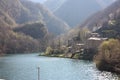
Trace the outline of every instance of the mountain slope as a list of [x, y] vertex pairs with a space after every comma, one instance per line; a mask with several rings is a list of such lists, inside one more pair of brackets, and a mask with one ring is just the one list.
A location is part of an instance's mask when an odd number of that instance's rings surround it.
[[67, 0], [59, 9], [54, 12], [56, 16], [57, 16], [63, 20], [65, 20], [71, 27], [72, 25], [72, 27], [77, 25], [82, 22], [88, 17], [92, 14], [100, 10], [101, 10], [102, 7], [98, 4], [99, 3], [95, 1], [97, 0], [74, 0], [76, 1], [71, 0]]
[[[96, 13], [92, 15], [79, 26], [70, 30], [67, 34], [64, 34], [66, 35], [62, 37], [66, 39], [72, 38], [77, 35], [79, 34], [77, 33], [84, 31], [88, 33], [92, 32], [91, 31], [95, 32], [93, 31], [100, 33], [101, 36], [103, 37], [107, 37], [111, 38], [112, 36], [112, 38], [119, 37], [120, 33], [120, 25], [119, 27], [120, 23], [119, 24], [120, 20], [120, 7], [119, 3], [120, 5], [120, 0], [116, 2], [111, 5], [107, 8], [106, 8], [103, 10], [99, 11]], [[98, 29], [97, 31], [95, 30]], [[112, 22], [112, 26], [111, 24]]]
[[17, 23], [18, 25], [21, 24], [32, 22], [39, 22], [43, 21], [46, 25], [48, 27], [48, 31], [52, 33], [57, 35], [63, 33], [68, 30], [69, 26], [64, 22], [52, 14], [47, 8], [43, 7], [44, 6], [38, 3], [36, 3], [26, 0], [0, 0], [0, 18], [2, 22], [3, 23], [9, 26], [16, 26]]
[[42, 5], [38, 3], [34, 3], [30, 1], [21, 0], [21, 2], [25, 8], [26, 7], [32, 14], [32, 17], [34, 14], [35, 18], [35, 19], [39, 17], [41, 18], [44, 23], [45, 23], [47, 27], [50, 32], [58, 35], [59, 34], [63, 33], [69, 29], [69, 26], [64, 22], [52, 14], [47, 8]]
[[115, 15], [119, 16], [120, 7], [119, 3], [120, 5], [120, 1], [119, 0], [117, 1], [110, 6], [103, 10], [96, 13], [88, 18], [80, 27], [87, 27], [92, 30], [94, 27], [98, 27], [96, 28], [102, 27], [103, 24], [108, 22], [110, 19], [113, 19], [117, 16]]
[[23, 6], [19, 0], [0, 0], [0, 9], [10, 16], [10, 17], [16, 21], [16, 23], [19, 23], [20, 24], [28, 21], [32, 19], [34, 17], [30, 16], [30, 13], [28, 9], [24, 7]]
[[[109, 14], [108, 15], [110, 16], [105, 16], [109, 19], [107, 21], [103, 23], [101, 28], [96, 31], [97, 32], [100, 34], [101, 34], [102, 37], [115, 38], [119, 38], [120, 40], [120, 4], [119, 6], [120, 2], [120, 1], [117, 1], [117, 2], [112, 5], [113, 6], [107, 7], [109, 8], [105, 10], [107, 11], [110, 10], [112, 10], [105, 15]], [[102, 20], [105, 18], [101, 19]]]
[[[60, 7], [64, 5], [66, 1], [70, 1], [68, 0], [46, 0], [45, 2], [44, 0], [44, 5], [49, 8], [52, 12], [54, 12], [60, 8]], [[96, 0], [97, 3], [103, 8], [107, 7], [108, 6], [116, 0]], [[39, 2], [42, 2], [38, 0], [36, 0]], [[86, 3], [88, 2], [87, 0]], [[33, 1], [35, 0], [31, 0]]]
[[[46, 28], [46, 24], [52, 29], [56, 29], [55, 31], [59, 30], [61, 26], [60, 23], [59, 19], [55, 19], [56, 18], [49, 16], [51, 15], [48, 10], [45, 10], [45, 8], [43, 8], [41, 4], [39, 4], [23, 0], [25, 3], [22, 2], [22, 0], [0, 0], [0, 55], [4, 53], [8, 54], [12, 53], [22, 53], [33, 52], [37, 52], [41, 50], [45, 50], [47, 44], [46, 41], [47, 40], [46, 38], [48, 33], [48, 29]], [[53, 23], [56, 24], [55, 27], [49, 26], [48, 22], [43, 19], [48, 19], [48, 20], [52, 18], [53, 18]], [[61, 24], [63, 24], [62, 28], [67, 26], [64, 26], [65, 22], [64, 24], [61, 20]], [[62, 31], [65, 32], [62, 30], [66, 28], [63, 28], [60, 33], [58, 34], [62, 33]], [[53, 31], [53, 33], [58, 33]], [[27, 5], [28, 3], [29, 5], [29, 6]], [[44, 13], [44, 17], [43, 15]], [[58, 23], [60, 24], [57, 24]], [[50, 30], [49, 31], [50, 33]]]
[[7, 14], [5, 12], [1, 10], [0, 11], [0, 25], [5, 26], [11, 26], [12, 27], [16, 25], [15, 21]]
[[18, 27], [13, 30], [16, 32], [25, 33], [23, 34], [28, 35], [36, 39], [43, 39], [48, 33], [47, 29], [44, 24], [39, 22], [40, 23], [31, 23], [23, 25], [22, 27]]

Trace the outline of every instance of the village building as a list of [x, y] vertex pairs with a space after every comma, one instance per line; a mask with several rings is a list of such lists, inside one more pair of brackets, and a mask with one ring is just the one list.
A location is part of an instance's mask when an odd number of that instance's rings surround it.
[[107, 40], [107, 38], [105, 38], [99, 37], [101, 36], [97, 33], [91, 33], [91, 37], [88, 38], [85, 44], [85, 48], [89, 49], [93, 48], [91, 49], [97, 49], [103, 41]]
[[70, 40], [68, 40], [68, 53], [74, 53], [72, 54], [76, 53], [80, 53], [83, 48], [84, 50], [84, 44], [82, 43], [81, 42], [80, 38], [76, 37], [75, 37]]
[[87, 49], [91, 49], [90, 48], [94, 49], [98, 48], [103, 41], [107, 40], [107, 38], [102, 38], [94, 37], [90, 37], [86, 42], [85, 46], [86, 46]]
[[66, 53], [71, 54], [72, 54], [71, 58], [72, 57], [76, 54], [79, 54], [79, 57], [85, 59], [92, 59], [93, 55], [95, 55], [95, 54], [98, 49], [98, 48], [102, 42], [107, 40], [107, 38], [105, 38], [99, 37], [101, 36], [97, 33], [91, 33], [90, 32], [89, 37], [83, 44], [80, 40], [81, 39], [77, 37], [71, 38], [73, 39], [68, 40], [68, 52]]

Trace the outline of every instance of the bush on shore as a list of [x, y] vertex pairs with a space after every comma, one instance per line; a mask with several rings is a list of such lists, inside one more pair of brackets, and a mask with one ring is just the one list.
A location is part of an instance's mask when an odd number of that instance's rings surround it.
[[103, 70], [113, 72], [120, 73], [120, 40], [116, 39], [110, 39], [107, 41], [105, 41], [100, 45], [98, 54], [94, 57], [94, 60], [98, 69], [101, 70]]

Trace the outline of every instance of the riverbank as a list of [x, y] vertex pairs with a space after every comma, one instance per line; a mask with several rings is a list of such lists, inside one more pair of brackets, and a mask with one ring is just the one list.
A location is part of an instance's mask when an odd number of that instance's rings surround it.
[[52, 57], [65, 58], [76, 59], [80, 59], [79, 54], [75, 54], [73, 55], [72, 53], [66, 54], [46, 54], [42, 53], [38, 55], [41, 56]]
[[5, 54], [0, 54], [0, 57], [7, 55]]
[[84, 52], [76, 53], [63, 53], [65, 54], [61, 53], [47, 53], [46, 55], [46, 51], [44, 54], [44, 52], [39, 54], [39, 56], [42, 56], [53, 57], [66, 58], [76, 59], [85, 60], [93, 61], [93, 58], [95, 54], [95, 52], [92, 52], [86, 49], [85, 48]]
[[[51, 57], [64, 58], [76, 59], [80, 59], [79, 54], [77, 54], [72, 57], [71, 58], [72, 54], [53, 54], [45, 55], [44, 53], [39, 55], [40, 56]], [[117, 80], [120, 80], [120, 74], [116, 72], [109, 71], [104, 69], [105, 70], [97, 69], [102, 72], [105, 71], [110, 72], [114, 74], [118, 75], [119, 79]], [[98, 68], [97, 65], [96, 67]], [[94, 62], [94, 61], [93, 60], [93, 62]]]

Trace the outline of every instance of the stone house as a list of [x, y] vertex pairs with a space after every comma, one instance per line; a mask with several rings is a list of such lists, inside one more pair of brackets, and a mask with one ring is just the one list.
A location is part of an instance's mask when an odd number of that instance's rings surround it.
[[107, 38], [101, 38], [99, 34], [97, 33], [91, 33], [91, 35], [87, 40], [85, 44], [85, 48], [89, 49], [93, 48], [91, 49], [97, 49], [103, 41], [107, 40]]

